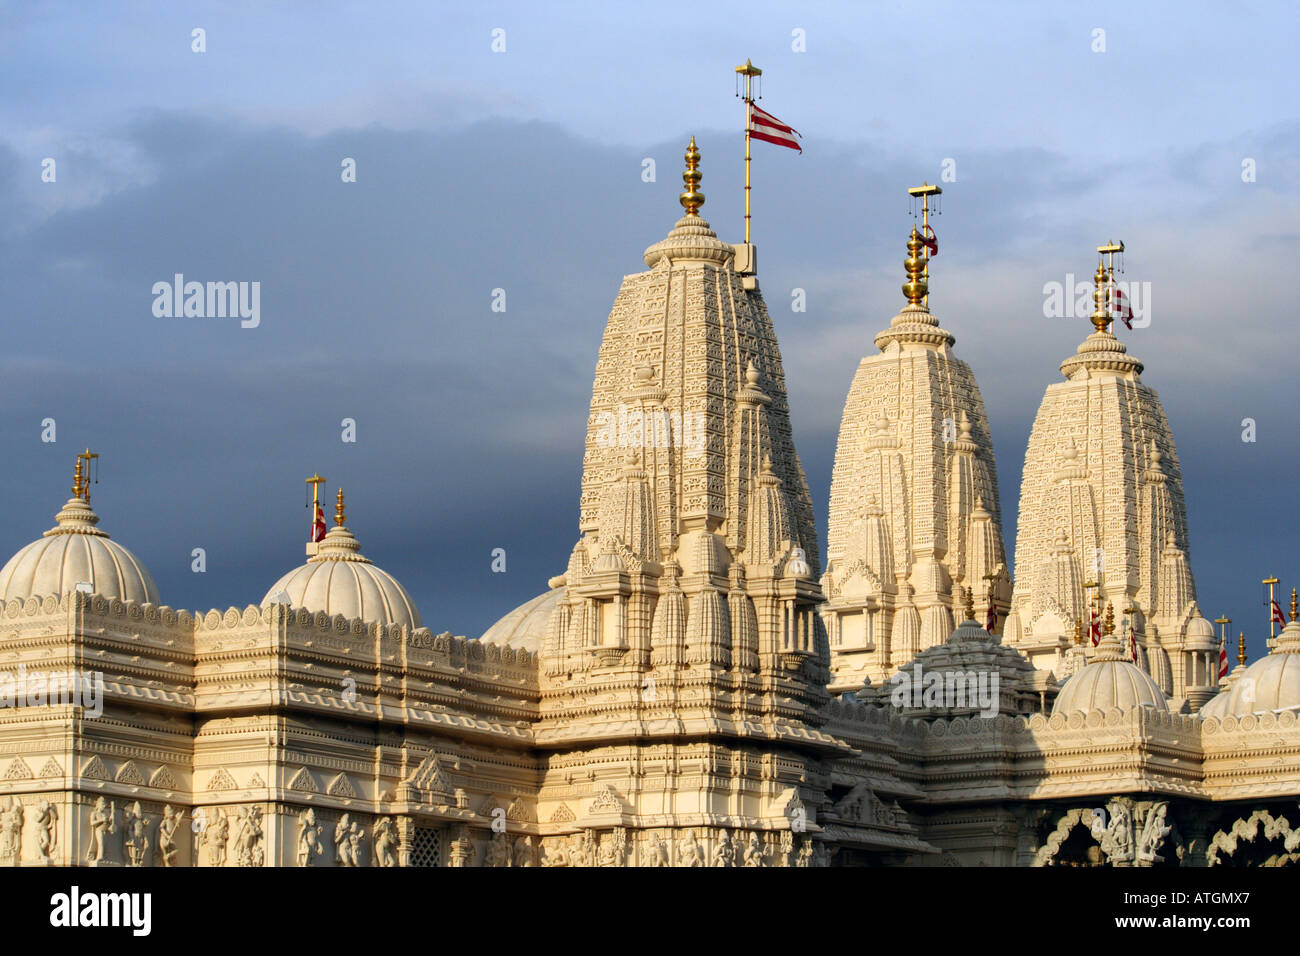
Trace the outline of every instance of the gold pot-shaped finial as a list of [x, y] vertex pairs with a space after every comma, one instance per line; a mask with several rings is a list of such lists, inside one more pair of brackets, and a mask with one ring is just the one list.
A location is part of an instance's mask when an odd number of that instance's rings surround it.
[[928, 285], [923, 276], [925, 265], [925, 261], [920, 254], [923, 247], [923, 243], [919, 233], [914, 224], [906, 245], [910, 256], [903, 262], [909, 280], [901, 286], [909, 304], [914, 305], [921, 305], [928, 292]]
[[682, 177], [686, 188], [680, 196], [679, 201], [689, 215], [697, 215], [699, 210], [705, 202], [705, 196], [698, 188], [702, 175], [699, 170], [699, 163], [700, 153], [693, 136], [685, 154], [686, 168]]

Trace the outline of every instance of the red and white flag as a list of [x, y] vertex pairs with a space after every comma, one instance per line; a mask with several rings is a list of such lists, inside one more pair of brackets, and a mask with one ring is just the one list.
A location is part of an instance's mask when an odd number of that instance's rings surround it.
[[315, 507], [315, 517], [313, 523], [313, 542], [320, 542], [326, 537], [326, 523], [324, 513], [318, 502]]
[[1132, 322], [1133, 314], [1128, 297], [1122, 288], [1116, 285], [1113, 289], [1113, 301], [1112, 316], [1120, 319], [1129, 330], [1133, 329]]
[[750, 102], [750, 118], [747, 133], [751, 138], [803, 152], [796, 138], [802, 136], [797, 131]]
[[1091, 643], [1094, 647], [1098, 645], [1101, 637], [1102, 625], [1101, 616], [1099, 612], [1090, 617], [1089, 631], [1091, 639]]
[[1286, 626], [1286, 620], [1284, 619], [1282, 610], [1279, 604], [1276, 600], [1271, 600], [1272, 616], [1272, 622], [1284, 627]]
[[927, 223], [923, 230], [922, 239], [923, 245], [927, 252], [928, 257], [932, 257], [937, 256], [937, 237], [932, 227]]
[[990, 593], [988, 606], [986, 612], [985, 625], [984, 629], [991, 635], [995, 633], [998, 616], [998, 612], [991, 593]]
[[1226, 641], [1221, 641], [1219, 659], [1218, 678], [1221, 680], [1229, 673], [1229, 667], [1228, 656], [1226, 650]]

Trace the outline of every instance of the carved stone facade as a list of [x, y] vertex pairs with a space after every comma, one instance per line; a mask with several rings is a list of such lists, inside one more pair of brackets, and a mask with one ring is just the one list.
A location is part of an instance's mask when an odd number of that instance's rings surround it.
[[[810, 498], [793, 443], [780, 355], [757, 282], [701, 217], [691, 168], [683, 219], [645, 254], [649, 271], [625, 278], [601, 344], [589, 425], [577, 545], [548, 592], [503, 619], [489, 642], [432, 633], [398, 582], [364, 557], [339, 508], [335, 528], [256, 605], [194, 614], [164, 606], [143, 564], [101, 530], [81, 482], [50, 531], [0, 568], [0, 866], [803, 867], [837, 865], [1291, 865], [1300, 853], [1300, 622], [1293, 617], [1266, 658], [1234, 673], [1229, 690], [1204, 708], [1196, 661], [1168, 655], [1200, 654], [1177, 461], [1160, 406], [1110, 333], [1093, 335], [1045, 400], [1026, 465], [1021, 531], [1024, 574], [1005, 639], [970, 618], [984, 581], [998, 607], [1008, 596], [988, 424], [970, 370], [951, 355], [952, 339], [916, 298], [877, 340], [883, 354], [864, 361], [850, 394], [837, 461], [824, 601]], [[1105, 548], [1105, 599], [1134, 602], [1139, 662], [1110, 630], [1096, 647], [1064, 641], [1091, 547]], [[886, 678], [912, 681], [916, 693], [898, 697]]]

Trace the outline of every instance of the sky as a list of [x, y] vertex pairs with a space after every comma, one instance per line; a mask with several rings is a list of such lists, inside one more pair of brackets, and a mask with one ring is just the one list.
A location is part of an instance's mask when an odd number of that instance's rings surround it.
[[[994, 438], [1007, 550], [1013, 553], [1023, 451], [1043, 391], [1090, 328], [1085, 318], [1045, 318], [1044, 285], [1090, 275], [1099, 242], [1123, 239], [1127, 280], [1150, 284], [1150, 326], [1120, 333], [1164, 403], [1180, 453], [1201, 611], [1246, 631], [1252, 659], [1263, 652], [1262, 577], [1299, 586], [1293, 276], [1300, 237], [1300, 130], [1292, 62], [1300, 15], [1291, 3], [354, 4], [0, 4], [0, 448], [0, 560], [45, 531], [70, 491], [75, 453], [88, 445], [103, 456], [92, 500], [104, 528], [148, 565], [167, 605], [195, 610], [260, 602], [272, 583], [303, 560], [305, 478], [317, 472], [347, 491], [349, 522], [366, 554], [404, 583], [431, 629], [475, 636], [562, 572], [576, 537], [582, 453], [597, 347], [619, 284], [678, 217], [682, 150], [692, 134], [701, 148], [705, 215], [725, 240], [742, 238], [743, 120], [733, 67], [749, 58], [764, 70], [761, 105], [802, 132], [803, 155], [755, 144], [753, 210], [761, 283], [782, 347], [797, 447], [810, 480], [822, 545], [836, 433], [855, 366], [901, 304], [909, 186], [946, 179], [930, 305], [979, 379]], [[260, 320], [155, 316], [154, 285], [179, 273], [192, 280], [259, 282]], [[492, 571], [495, 548], [506, 549], [506, 572]], [[342, 441], [344, 419], [355, 420], [355, 442]]]

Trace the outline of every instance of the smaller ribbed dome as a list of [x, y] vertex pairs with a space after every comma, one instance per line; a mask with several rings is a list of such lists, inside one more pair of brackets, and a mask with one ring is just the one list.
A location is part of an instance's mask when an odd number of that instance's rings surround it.
[[1227, 715], [1227, 706], [1230, 696], [1230, 688], [1219, 692], [1208, 702], [1201, 707], [1197, 712], [1201, 718], [1206, 719], [1213, 717], [1221, 719]]
[[290, 606], [350, 619], [360, 619], [385, 625], [400, 624], [411, 631], [422, 626], [420, 615], [408, 594], [398, 581], [361, 554], [359, 542], [345, 526], [340, 524], [330, 530], [320, 543], [317, 553], [303, 565], [285, 574], [268, 591], [261, 604], [282, 603], [286, 595]]
[[1120, 641], [1111, 633], [1103, 637], [1091, 661], [1077, 673], [1066, 680], [1053, 705], [1053, 714], [1085, 713], [1117, 708], [1126, 713], [1141, 707], [1150, 707], [1162, 711], [1168, 711], [1167, 700], [1159, 687], [1150, 675], [1128, 660]]
[[1300, 708], [1300, 621], [1293, 619], [1283, 629], [1272, 652], [1253, 663], [1224, 691], [1200, 710], [1204, 717], [1244, 716], [1250, 714]]
[[550, 590], [524, 603], [501, 618], [482, 634], [480, 641], [534, 652], [540, 651], [549, 621], [559, 599], [566, 592], [562, 586]]
[[1186, 634], [1187, 650], [1196, 650], [1217, 649], [1219, 642], [1212, 623], [1201, 615], [1198, 605], [1193, 604], [1191, 612], [1192, 616], [1187, 625]]
[[97, 528], [99, 518], [86, 500], [73, 496], [56, 516], [56, 525], [15, 554], [0, 570], [0, 603], [13, 599], [24, 600], [32, 597], [61, 596], [76, 589], [78, 583], [89, 583], [92, 593], [137, 603], [160, 604], [157, 588], [149, 572], [130, 551], [110, 539], [107, 533]]

